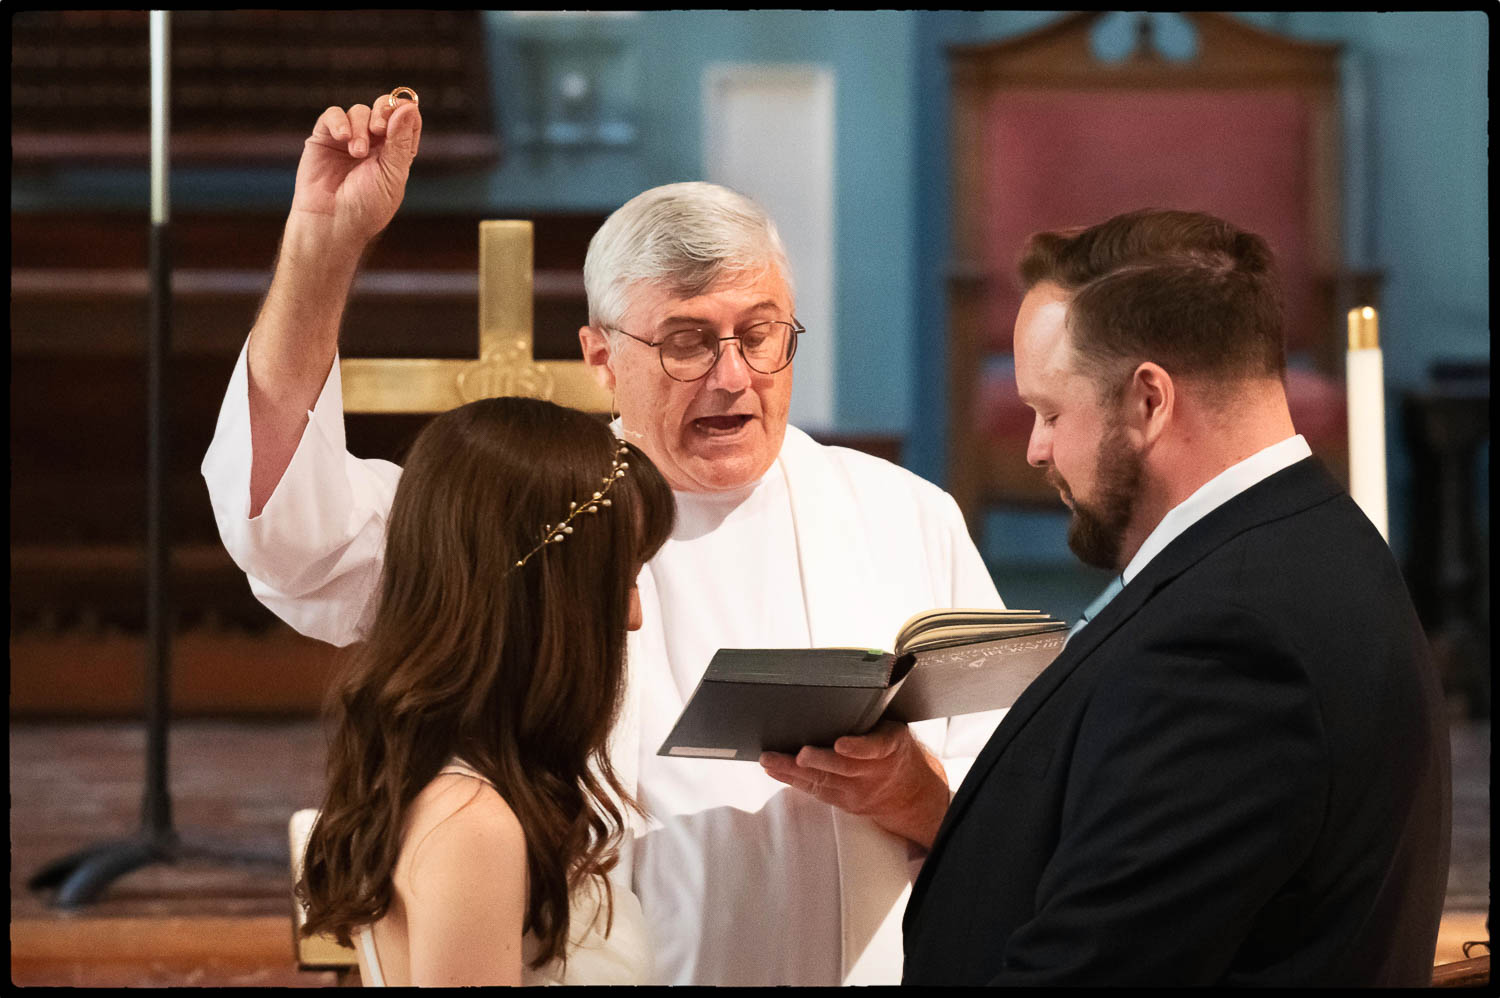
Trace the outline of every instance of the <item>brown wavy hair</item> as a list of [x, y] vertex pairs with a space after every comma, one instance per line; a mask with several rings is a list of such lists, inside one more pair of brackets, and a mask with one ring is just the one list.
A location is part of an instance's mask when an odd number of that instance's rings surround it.
[[621, 808], [641, 808], [619, 784], [605, 746], [623, 699], [629, 596], [639, 570], [670, 534], [676, 510], [670, 488], [648, 457], [627, 443], [627, 470], [610, 491], [611, 506], [576, 518], [564, 543], [548, 544], [518, 568], [517, 563], [569, 514], [569, 504], [598, 492], [621, 444], [607, 426], [584, 413], [528, 398], [493, 398], [468, 404], [432, 418], [410, 448], [390, 513], [377, 611], [371, 632], [332, 691], [326, 797], [310, 837], [297, 893], [308, 908], [304, 934], [327, 933], [349, 946], [351, 929], [381, 919], [393, 900], [392, 877], [412, 801], [451, 758], [460, 757], [491, 782], [519, 819], [526, 840], [527, 904], [524, 927], [539, 943], [533, 967], [567, 954], [570, 896], [589, 877], [598, 877], [613, 915], [608, 880], [626, 826]]

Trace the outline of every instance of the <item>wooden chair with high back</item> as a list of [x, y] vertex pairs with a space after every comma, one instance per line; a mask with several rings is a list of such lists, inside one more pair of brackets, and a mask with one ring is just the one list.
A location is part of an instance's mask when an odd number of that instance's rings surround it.
[[[302, 928], [306, 921], [306, 911], [294, 894], [292, 900], [293, 955], [298, 970], [310, 972], [334, 972], [339, 986], [359, 984], [358, 958], [354, 949], [344, 946], [332, 937], [320, 935], [303, 936]], [[300, 877], [309, 836], [318, 813], [315, 808], [305, 808], [294, 812], [288, 823], [291, 881], [294, 888]]]
[[1196, 34], [1196, 54], [1172, 61], [1157, 52], [1149, 15], [1141, 15], [1135, 50], [1119, 62], [1104, 62], [1093, 53], [1091, 38], [1106, 13], [1085, 11], [1013, 40], [950, 47], [953, 129], [953, 264], [949, 279], [949, 487], [981, 543], [984, 510], [996, 504], [1059, 509], [1055, 493], [1025, 460], [1033, 413], [1017, 398], [1010, 359], [1013, 325], [1021, 296], [1016, 266], [1027, 235], [1036, 231], [1092, 224], [1122, 212], [1149, 207], [1208, 211], [1267, 238], [1277, 257], [1285, 290], [1289, 363], [1288, 394], [1296, 427], [1337, 474], [1347, 476], [1347, 436], [1342, 371], [1343, 311], [1357, 296], [1374, 305], [1374, 276], [1345, 274], [1340, 249], [1339, 46], [1283, 39], [1220, 13], [1192, 12], [1181, 15]]

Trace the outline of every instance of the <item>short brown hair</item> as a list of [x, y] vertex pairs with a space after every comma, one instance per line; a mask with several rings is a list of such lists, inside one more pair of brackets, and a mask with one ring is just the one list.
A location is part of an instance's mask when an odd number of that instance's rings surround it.
[[1121, 390], [1124, 371], [1146, 360], [1159, 364], [1171, 374], [1226, 383], [1252, 378], [1284, 377], [1286, 361], [1282, 295], [1272, 253], [1264, 239], [1213, 216], [1198, 212], [1148, 209], [1120, 215], [1091, 227], [1036, 233], [1028, 240], [1018, 268], [1026, 291], [1045, 281], [1057, 284], [1070, 296], [1068, 322], [1076, 354], [1109, 395]]

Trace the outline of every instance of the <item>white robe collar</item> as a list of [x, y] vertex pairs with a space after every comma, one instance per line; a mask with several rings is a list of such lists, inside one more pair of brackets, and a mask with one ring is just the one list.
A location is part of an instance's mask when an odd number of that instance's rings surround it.
[[[790, 500], [799, 567], [812, 643], [814, 647], [856, 647], [888, 649], [903, 618], [895, 583], [876, 571], [860, 497], [823, 448], [803, 432], [789, 425], [779, 456]], [[834, 822], [840, 873], [843, 978], [846, 984], [899, 982], [902, 957], [900, 919], [911, 882], [908, 844], [878, 828], [871, 820], [834, 809]], [[630, 793], [637, 792], [642, 752], [655, 749], [641, 744], [641, 697], [656, 695], [662, 675], [670, 679], [658, 592], [649, 562], [638, 581], [645, 624], [630, 636], [631, 682], [610, 750], [617, 774]], [[639, 665], [653, 660], [664, 664], [660, 670]], [[628, 877], [629, 857], [622, 854], [622, 873]], [[890, 529], [911, 529], [911, 524], [894, 524]]]
[[816, 647], [858, 647], [888, 649], [901, 622], [898, 595], [890, 580], [875, 569], [860, 497], [823, 448], [802, 431], [789, 425], [779, 459], [783, 467], [789, 493], [812, 644]]

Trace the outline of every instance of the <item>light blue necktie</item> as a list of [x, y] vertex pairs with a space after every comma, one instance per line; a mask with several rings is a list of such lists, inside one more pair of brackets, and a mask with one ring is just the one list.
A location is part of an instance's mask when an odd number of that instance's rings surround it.
[[1068, 641], [1074, 636], [1110, 602], [1124, 587], [1123, 576], [1116, 576], [1100, 595], [1084, 610], [1079, 621], [1073, 626], [1068, 635]]

